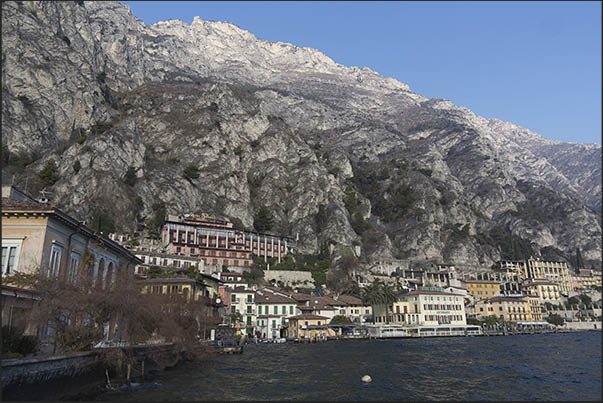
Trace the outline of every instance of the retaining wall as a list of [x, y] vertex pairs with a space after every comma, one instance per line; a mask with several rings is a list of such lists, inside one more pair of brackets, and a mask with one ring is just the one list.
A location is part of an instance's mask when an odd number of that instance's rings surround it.
[[[314, 283], [311, 272], [303, 271], [296, 271], [274, 270], [269, 270], [264, 272], [264, 279], [269, 282], [270, 280], [281, 281], [286, 285], [292, 286], [309, 287], [313, 287]], [[299, 284], [292, 284], [295, 282], [299, 282]]]
[[1, 379], [2, 393], [2, 400], [57, 400], [69, 398], [74, 396], [85, 397], [93, 395], [101, 391], [106, 384], [106, 376], [105, 372], [107, 369], [111, 379], [115, 381], [124, 376], [125, 361], [114, 366], [103, 361], [103, 353], [111, 353], [120, 350], [134, 362], [133, 376], [140, 374], [143, 361], [145, 366], [145, 373], [155, 370], [160, 370], [177, 364], [183, 356], [172, 344], [162, 344], [160, 345], [146, 345], [97, 349], [89, 352], [83, 352], [51, 357], [5, 360], [1, 360], [2, 375]]
[[576, 330], [601, 330], [602, 328], [602, 322], [598, 321], [599, 322], [591, 322], [587, 321], [583, 322], [579, 321], [581, 322], [565, 322], [565, 323], [561, 328], [565, 329]]

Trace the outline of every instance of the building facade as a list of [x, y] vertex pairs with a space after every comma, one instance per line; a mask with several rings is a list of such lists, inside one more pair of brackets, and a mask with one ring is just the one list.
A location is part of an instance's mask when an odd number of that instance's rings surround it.
[[470, 280], [468, 279], [464, 281], [466, 285], [467, 293], [478, 299], [484, 298], [488, 298], [499, 295], [501, 291], [500, 287], [500, 283], [498, 281], [480, 280]]
[[566, 296], [574, 290], [571, 275], [570, 275], [567, 262], [561, 261], [545, 261], [538, 259], [528, 259], [526, 263], [527, 278], [534, 279], [545, 279], [554, 282], [558, 284], [560, 293]]
[[[154, 266], [163, 267], [170, 267], [186, 269], [190, 267], [202, 273], [211, 274], [211, 266], [206, 266], [203, 261], [197, 257], [192, 257], [148, 251], [135, 250], [131, 252], [141, 260], [142, 264], [135, 266], [135, 274], [143, 274], [147, 272], [149, 268]], [[217, 270], [217, 266], [213, 268]]]
[[256, 330], [259, 334], [259, 338], [269, 339], [286, 337], [286, 331], [288, 324], [287, 317], [295, 315], [296, 311], [297, 302], [292, 298], [274, 293], [264, 289], [256, 291], [255, 298], [257, 310], [257, 315]]
[[[84, 279], [99, 290], [112, 289], [119, 276], [123, 281], [133, 281], [135, 265], [142, 263], [135, 256], [115, 242], [94, 231], [82, 223], [49, 204], [23, 199], [2, 198], [2, 325], [11, 326], [16, 320], [23, 326], [25, 334], [37, 334], [39, 329], [29, 323], [29, 317], [36, 303], [35, 292], [10, 286], [10, 277], [17, 272], [34, 274], [39, 271], [40, 275], [48, 276], [62, 282], [71, 283]], [[113, 326], [108, 332], [114, 332]], [[113, 337], [111, 333], [104, 337]]]
[[389, 323], [416, 326], [449, 326], [453, 325], [462, 326], [466, 326], [466, 318], [464, 300], [462, 295], [439, 291], [423, 290], [417, 290], [408, 293], [399, 295], [397, 300], [389, 307], [382, 305], [375, 305], [375, 319], [376, 323]]
[[231, 289], [231, 300], [230, 305], [231, 309], [231, 313], [238, 312], [241, 316], [241, 320], [236, 327], [241, 328], [242, 334], [253, 335], [257, 321], [257, 309], [255, 301], [255, 291], [244, 287], [236, 287]]
[[543, 280], [532, 280], [534, 281], [529, 281], [523, 284], [523, 287], [529, 295], [536, 296], [539, 300], [541, 305], [546, 303], [559, 304], [561, 296], [560, 291], [560, 286], [555, 282]]
[[246, 268], [252, 265], [252, 254], [265, 258], [277, 258], [279, 263], [287, 254], [292, 252], [295, 244], [291, 239], [287, 238], [241, 230], [234, 227], [233, 223], [228, 220], [204, 215], [187, 214], [179, 216], [169, 215], [162, 229], [162, 243], [164, 247], [169, 248], [171, 253], [184, 256], [198, 257], [207, 265], [229, 266]]

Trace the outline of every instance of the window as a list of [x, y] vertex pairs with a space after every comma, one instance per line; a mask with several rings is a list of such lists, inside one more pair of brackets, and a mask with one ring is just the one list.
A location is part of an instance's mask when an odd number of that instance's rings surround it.
[[273, 308], [273, 312], [274, 314], [278, 314], [278, 306], [275, 305]]
[[293, 306], [289, 306], [289, 314], [292, 315], [293, 315]]
[[247, 326], [251, 326], [252, 322], [251, 324], [251, 317], [249, 316], [247, 316], [246, 321]]
[[272, 322], [272, 328], [275, 329], [276, 327], [276, 320], [273, 319]]
[[286, 306], [282, 306], [281, 313], [282, 315], [286, 315]]
[[21, 240], [11, 240], [3, 239], [2, 242], [2, 275], [9, 275], [13, 273], [17, 265], [21, 244]]
[[253, 297], [250, 293], [248, 296], [247, 294], [247, 301], [248, 303], [252, 303], [253, 301]]
[[236, 294], [232, 294], [231, 297], [231, 302], [232, 302], [236, 303], [237, 301]]
[[60, 267], [61, 259], [63, 248], [57, 244], [53, 244], [52, 246], [50, 259], [49, 270], [48, 274], [58, 278]]
[[247, 308], [247, 313], [251, 314], [252, 312], [252, 306], [248, 305]]
[[79, 254], [72, 252], [68, 275], [68, 281], [72, 283], [76, 280], [78, 274], [78, 270]]
[[260, 305], [258, 305], [258, 315], [261, 315], [262, 313], [262, 306]]

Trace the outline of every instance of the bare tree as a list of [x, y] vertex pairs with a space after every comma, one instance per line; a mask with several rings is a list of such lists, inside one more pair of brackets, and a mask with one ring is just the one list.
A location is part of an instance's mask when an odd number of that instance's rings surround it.
[[103, 340], [111, 340], [127, 344], [140, 344], [154, 340], [177, 343], [185, 350], [190, 349], [202, 333], [206, 333], [218, 321], [212, 309], [212, 301], [206, 297], [188, 300], [180, 294], [168, 295], [142, 293], [142, 283], [136, 281], [122, 268], [115, 273], [115, 279], [107, 278], [104, 283], [99, 279], [93, 282], [91, 265], [87, 264], [85, 257], [79, 275], [69, 281], [64, 277], [54, 278], [38, 270], [33, 273], [16, 273], [7, 280], [13, 285], [35, 291], [39, 299], [34, 308], [30, 318], [31, 324], [40, 330], [43, 338], [52, 343], [53, 351], [78, 351], [85, 350]]

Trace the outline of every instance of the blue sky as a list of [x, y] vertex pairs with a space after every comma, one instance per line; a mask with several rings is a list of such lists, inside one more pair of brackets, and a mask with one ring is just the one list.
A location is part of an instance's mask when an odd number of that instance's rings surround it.
[[517, 124], [554, 140], [601, 144], [601, 2], [298, 2], [165, 2], [127, 1], [134, 15], [148, 25], [161, 20], [178, 19], [190, 24], [195, 15], [207, 20], [229, 21], [263, 39], [316, 48], [338, 63], [348, 66], [368, 67], [382, 75], [395, 78], [409, 85], [412, 91], [431, 98], [444, 98], [487, 118], [496, 118]]

